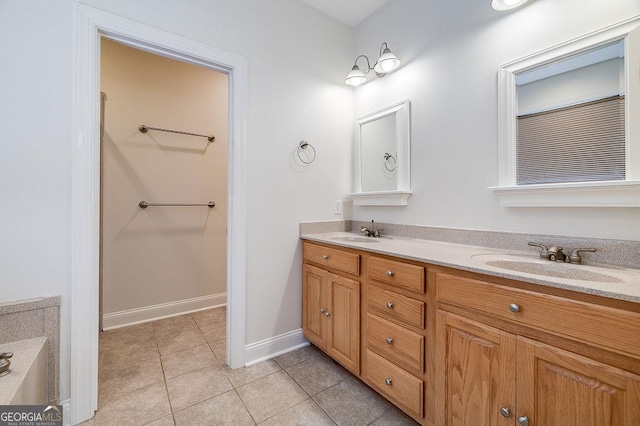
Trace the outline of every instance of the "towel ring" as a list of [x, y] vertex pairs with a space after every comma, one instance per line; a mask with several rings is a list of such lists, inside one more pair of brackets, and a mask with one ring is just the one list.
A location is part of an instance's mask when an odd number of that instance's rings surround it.
[[[391, 172], [395, 171], [397, 167], [396, 164], [396, 158], [392, 155], [388, 153], [384, 153], [384, 159], [383, 163], [386, 170], [390, 172]], [[388, 160], [392, 160], [392, 166], [390, 169], [389, 166], [391, 162]]]
[[[297, 151], [297, 155], [300, 160], [301, 161], [305, 164], [309, 164], [313, 163], [316, 157], [316, 151], [314, 147], [306, 141], [305, 140], [301, 140], [298, 146]], [[301, 153], [301, 149], [306, 150], [308, 146], [313, 151], [313, 155], [312, 158], [308, 161], [306, 161], [302, 158]]]

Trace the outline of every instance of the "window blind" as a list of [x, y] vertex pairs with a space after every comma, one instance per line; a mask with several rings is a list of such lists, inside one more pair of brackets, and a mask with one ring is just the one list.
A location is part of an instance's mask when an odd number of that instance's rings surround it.
[[611, 97], [567, 107], [517, 117], [516, 158], [516, 180], [518, 185], [548, 183], [625, 180], [625, 126], [624, 95]]

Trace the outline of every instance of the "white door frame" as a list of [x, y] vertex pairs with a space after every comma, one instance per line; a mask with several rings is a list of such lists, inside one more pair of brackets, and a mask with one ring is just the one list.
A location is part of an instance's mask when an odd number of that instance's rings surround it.
[[71, 312], [70, 419], [71, 424], [79, 423], [91, 417], [97, 408], [99, 283], [100, 142], [99, 133], [100, 87], [100, 39], [105, 37], [142, 50], [180, 61], [198, 65], [228, 74], [229, 78], [229, 161], [227, 263], [227, 359], [230, 366], [235, 369], [244, 365], [245, 339], [246, 231], [246, 93], [247, 64], [246, 58], [89, 7], [77, 4], [75, 10], [74, 46], [75, 50], [75, 87], [73, 127], [72, 216]]

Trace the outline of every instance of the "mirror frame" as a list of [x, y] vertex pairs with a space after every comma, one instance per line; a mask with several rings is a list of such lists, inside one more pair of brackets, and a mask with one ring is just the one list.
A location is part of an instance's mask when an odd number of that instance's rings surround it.
[[[632, 86], [628, 80], [637, 74], [633, 71], [640, 68], [640, 58], [629, 51], [629, 42], [640, 45], [640, 36], [631, 37], [631, 32], [640, 27], [640, 15], [626, 20], [500, 66], [498, 74], [498, 186], [490, 187], [500, 198], [500, 205], [507, 207], [640, 207], [638, 200], [640, 193], [640, 126], [640, 120], [631, 120], [640, 110], [640, 93], [630, 93]], [[614, 42], [620, 40], [625, 40], [625, 84], [628, 91], [625, 102], [626, 181], [577, 182], [554, 184], [516, 185], [516, 152], [515, 148], [517, 103], [515, 81], [516, 74]]]
[[[356, 158], [354, 170], [355, 176], [355, 192], [346, 195], [353, 200], [353, 205], [373, 206], [396, 205], [407, 205], [407, 200], [412, 193], [410, 185], [410, 102], [408, 98], [402, 101], [359, 117], [356, 122]], [[362, 192], [362, 169], [361, 165], [362, 153], [362, 126], [371, 122], [395, 114], [396, 120], [395, 136], [397, 173], [396, 190]]]

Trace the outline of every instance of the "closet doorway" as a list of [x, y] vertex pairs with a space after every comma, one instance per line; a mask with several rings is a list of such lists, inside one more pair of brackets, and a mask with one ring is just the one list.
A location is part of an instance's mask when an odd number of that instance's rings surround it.
[[232, 369], [244, 366], [245, 336], [246, 257], [246, 165], [247, 146], [246, 133], [247, 111], [247, 62], [246, 58], [210, 45], [200, 43], [77, 3], [74, 9], [77, 25], [73, 38], [75, 53], [75, 92], [73, 134], [72, 141], [74, 148], [72, 171], [72, 235], [71, 296], [70, 401], [64, 408], [73, 425], [89, 419], [97, 408], [99, 314], [100, 206], [100, 133], [98, 124], [100, 113], [100, 40], [105, 38], [149, 52], [224, 73], [229, 76], [228, 120], [229, 138], [228, 212], [227, 263], [227, 363]]
[[154, 360], [178, 358], [183, 350], [185, 359], [196, 353], [206, 357], [206, 351], [221, 361], [226, 359], [227, 221], [229, 90], [229, 76], [224, 73], [157, 55], [101, 38], [100, 87], [102, 94], [100, 156], [101, 160], [100, 263], [100, 330], [108, 330], [100, 334], [99, 398], [110, 396], [109, 376], [104, 370], [114, 371], [112, 365], [130, 365], [139, 361], [149, 367]]
[[101, 407], [113, 405], [121, 398], [136, 398], [142, 393], [162, 390], [193, 370], [226, 362], [226, 307], [228, 132], [229, 79], [227, 74], [156, 55], [103, 38], [101, 42], [100, 69], [101, 108], [100, 133], [100, 325], [98, 375], [98, 400]]

